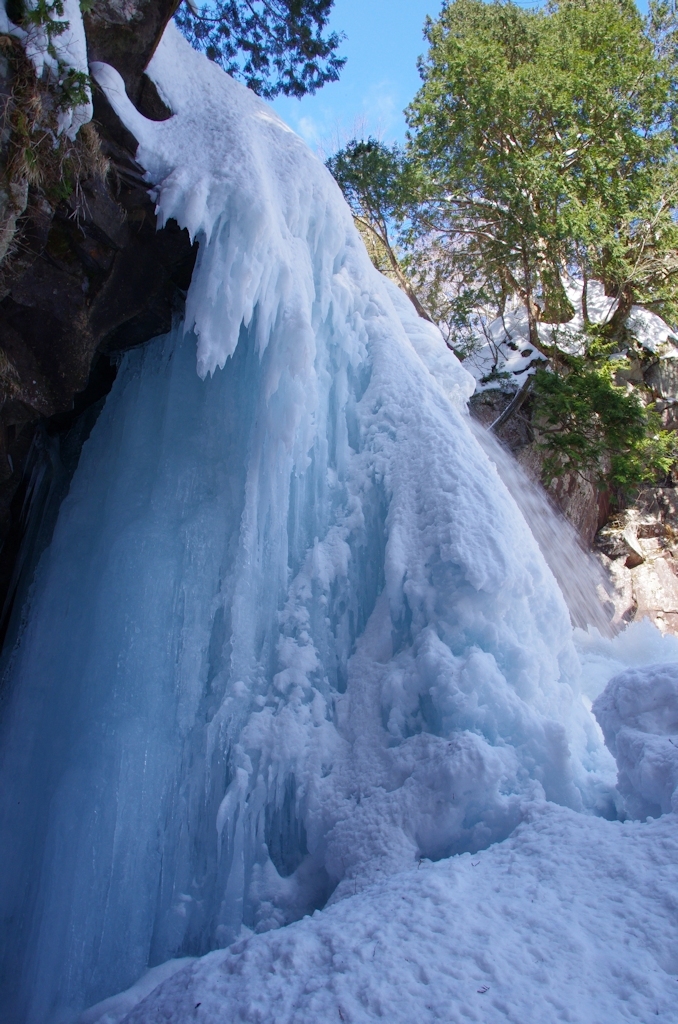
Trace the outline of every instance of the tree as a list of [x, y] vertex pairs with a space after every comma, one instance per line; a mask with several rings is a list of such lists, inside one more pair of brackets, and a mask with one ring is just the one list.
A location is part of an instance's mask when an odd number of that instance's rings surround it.
[[338, 182], [364, 240], [372, 261], [379, 270], [396, 280], [410, 298], [421, 317], [431, 319], [421, 302], [402, 264], [394, 234], [409, 192], [407, 170], [402, 153], [397, 146], [390, 148], [371, 137], [366, 140], [352, 140], [327, 161], [327, 167]]
[[314, 92], [325, 83], [337, 80], [346, 59], [335, 54], [342, 38], [335, 32], [326, 32], [330, 11], [334, 0], [212, 0], [199, 8], [191, 1], [180, 8], [175, 16], [178, 26], [189, 41], [232, 75], [241, 79], [254, 91], [268, 99], [280, 94], [299, 97]]
[[[675, 323], [678, 318], [678, 37], [674, 5], [653, 2], [644, 21], [632, 0], [554, 0], [538, 12], [499, 0], [448, 0], [437, 21], [427, 21], [428, 54], [420, 64], [422, 86], [407, 112], [410, 130], [405, 154], [374, 143], [351, 143], [329, 162], [365, 236], [374, 238], [373, 256], [448, 329], [448, 342], [462, 356], [468, 339], [517, 300], [526, 308], [531, 344], [550, 358], [531, 381], [530, 407], [548, 479], [563, 472], [595, 471], [620, 491], [667, 472], [676, 457], [675, 438], [662, 429], [649, 392], [626, 393], [622, 352], [634, 349], [626, 324], [633, 303], [647, 306]], [[581, 357], [572, 357], [559, 343], [559, 331], [540, 332], [539, 323], [567, 323], [574, 314], [564, 286], [566, 274], [602, 281], [617, 303], [607, 324], [589, 324], [584, 287]], [[515, 399], [525, 401], [527, 387]]]
[[589, 472], [622, 496], [642, 484], [665, 478], [672, 468], [678, 454], [675, 432], [663, 430], [660, 418], [653, 406], [644, 406], [637, 390], [629, 390], [615, 379], [615, 369], [623, 360], [617, 362], [602, 358], [591, 359], [565, 355], [551, 370], [540, 366], [533, 377], [538, 434], [537, 446], [544, 452], [542, 471], [545, 483], [564, 473]]
[[423, 84], [407, 113], [411, 131], [408, 158], [416, 169], [418, 192], [411, 205], [412, 240], [418, 240], [424, 274], [432, 259], [439, 277], [456, 280], [460, 296], [467, 290], [496, 304], [499, 313], [510, 295], [518, 295], [527, 309], [531, 343], [541, 349], [538, 321], [564, 322], [573, 315], [562, 282], [567, 270], [599, 278], [619, 301], [608, 334], [619, 333], [632, 304], [641, 301], [673, 320], [678, 314], [676, 104], [678, 52], [674, 13], [666, 3], [652, 4], [650, 18], [644, 23], [632, 0], [561, 0], [535, 12], [498, 0], [452, 0], [425, 30], [431, 48], [420, 66]]

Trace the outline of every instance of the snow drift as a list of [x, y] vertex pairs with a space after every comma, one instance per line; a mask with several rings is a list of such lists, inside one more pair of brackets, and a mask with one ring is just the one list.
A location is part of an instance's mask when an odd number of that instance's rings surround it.
[[630, 668], [613, 678], [592, 706], [604, 734], [607, 745], [616, 758], [619, 770], [618, 787], [624, 799], [626, 811], [633, 817], [644, 818], [678, 810], [678, 664], [655, 664], [642, 668]]
[[481, 849], [511, 834], [529, 802], [546, 799], [575, 809], [614, 815], [612, 760], [579, 693], [579, 668], [566, 605], [523, 518], [469, 429], [464, 404], [474, 384], [437, 333], [371, 265], [338, 188], [324, 168], [262, 102], [194, 51], [169, 27], [149, 72], [175, 116], [164, 122], [148, 122], [132, 107], [114, 70], [100, 64], [93, 69], [108, 98], [140, 143], [138, 156], [153, 182], [161, 224], [172, 216], [201, 243], [184, 319], [171, 334], [125, 355], [112, 392], [84, 450], [49, 547], [36, 572], [22, 631], [6, 669], [0, 772], [0, 822], [5, 841], [0, 852], [0, 907], [4, 923], [2, 973], [5, 1019], [12, 1024], [63, 1024], [87, 1006], [130, 986], [149, 966], [227, 946], [245, 929], [264, 932], [421, 861]]
[[678, 883], [678, 834], [675, 819], [663, 818], [650, 824], [610, 822], [552, 806], [533, 806], [510, 839], [476, 855], [467, 854], [391, 877], [285, 929], [243, 938], [228, 950], [214, 952], [192, 964], [173, 964], [174, 976], [163, 984], [150, 977], [159, 987], [148, 995], [139, 989], [91, 1010], [81, 1024], [180, 1024], [193, 1020], [206, 1024], [240, 1021], [282, 1024], [376, 1024], [387, 1019], [392, 1024], [468, 1024], [540, 1024], [675, 1021], [678, 924], [674, 901]]

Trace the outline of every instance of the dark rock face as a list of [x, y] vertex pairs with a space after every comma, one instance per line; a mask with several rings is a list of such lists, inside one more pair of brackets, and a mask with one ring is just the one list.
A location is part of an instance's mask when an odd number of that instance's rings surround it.
[[[12, 239], [7, 259], [0, 268], [0, 610], [6, 601], [22, 531], [20, 519], [27, 486], [25, 468], [43, 439], [73, 428], [74, 409], [81, 414], [101, 401], [114, 377], [110, 356], [168, 330], [189, 285], [198, 247], [172, 222], [159, 232], [142, 169], [135, 162], [136, 141], [120, 122], [101, 93], [94, 92], [94, 143], [101, 172], [84, 175], [66, 201], [52, 202], [41, 188], [30, 185], [21, 196], [0, 197], [0, 218]], [[123, 75], [129, 95], [144, 115], [157, 121], [172, 116], [143, 72], [176, 8], [176, 0], [98, 0], [85, 19], [90, 59], [108, 62]], [[11, 62], [0, 65], [0, 102], [12, 102]], [[7, 163], [8, 135], [0, 138], [0, 164]]]
[[[144, 93], [157, 97], [157, 93], [151, 82], [144, 77], [144, 72], [156, 48], [166, 26], [178, 7], [179, 0], [98, 0], [84, 19], [90, 61], [103, 61], [116, 68], [125, 82], [128, 95], [140, 110], [144, 104]], [[154, 119], [162, 119], [167, 113], [162, 114]], [[146, 116], [153, 116], [143, 109]]]

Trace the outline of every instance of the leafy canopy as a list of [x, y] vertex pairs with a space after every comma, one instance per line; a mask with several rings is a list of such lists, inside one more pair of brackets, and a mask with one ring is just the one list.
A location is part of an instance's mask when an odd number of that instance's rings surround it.
[[175, 16], [178, 26], [191, 43], [231, 74], [243, 80], [249, 88], [265, 98], [272, 98], [280, 93], [299, 97], [314, 92], [325, 83], [337, 80], [346, 60], [335, 53], [342, 39], [336, 32], [327, 32], [329, 16], [334, 0], [211, 0], [198, 8], [194, 3], [182, 5]]
[[[406, 153], [371, 140], [351, 142], [327, 163], [343, 190], [378, 268], [406, 276], [407, 288], [446, 330], [450, 343], [462, 357], [480, 327], [517, 302], [526, 308], [531, 343], [550, 358], [534, 379], [531, 406], [546, 453], [546, 476], [593, 468], [622, 490], [666, 471], [676, 457], [673, 442], [650, 407], [618, 382], [620, 365], [609, 361], [610, 354], [634, 349], [626, 323], [633, 303], [652, 308], [670, 322], [678, 323], [678, 40], [674, 2], [651, 2], [648, 18], [642, 19], [633, 0], [553, 0], [540, 10], [527, 10], [506, 0], [447, 0], [437, 21], [427, 20], [428, 55], [420, 62], [422, 85], [407, 112], [410, 129]], [[566, 275], [603, 281], [607, 294], [617, 299], [615, 312], [605, 325], [590, 325], [584, 303], [583, 355], [576, 359], [543, 340], [538, 324], [567, 322], [574, 314], [564, 286]]]
[[537, 320], [562, 321], [573, 315], [562, 288], [562, 274], [569, 270], [604, 281], [608, 293], [623, 297], [617, 322], [623, 320], [633, 302], [643, 302], [674, 321], [678, 318], [678, 233], [677, 120], [678, 50], [675, 13], [667, 3], [654, 3], [645, 23], [632, 0], [561, 0], [535, 12], [498, 0], [454, 0], [445, 5], [438, 21], [427, 21], [428, 56], [419, 63], [423, 85], [407, 111], [411, 130], [409, 158], [417, 170], [419, 193], [412, 197], [413, 236], [435, 251], [436, 271], [495, 298], [517, 293], [528, 308], [535, 345]]
[[341, 187], [357, 226], [361, 233], [372, 261], [381, 272], [396, 280], [410, 298], [421, 317], [431, 319], [412, 285], [407, 269], [407, 263], [394, 236], [398, 219], [407, 202], [407, 197], [411, 189], [408, 166], [398, 146], [390, 148], [371, 137], [366, 140], [353, 140], [327, 160], [327, 166]]

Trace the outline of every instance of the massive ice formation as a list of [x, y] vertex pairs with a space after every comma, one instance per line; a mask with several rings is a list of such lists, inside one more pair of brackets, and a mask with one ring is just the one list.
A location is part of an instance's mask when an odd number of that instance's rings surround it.
[[378, 876], [459, 851], [480, 849], [511, 832], [527, 799], [545, 797], [575, 809], [606, 810], [612, 762], [578, 693], [578, 664], [565, 603], [521, 515], [469, 430], [463, 404], [472, 383], [432, 326], [418, 320], [407, 299], [373, 270], [338, 189], [324, 168], [262, 102], [196, 53], [170, 27], [149, 71], [175, 116], [149, 123], [129, 104], [115, 71], [100, 65], [94, 70], [108, 97], [140, 142], [138, 157], [155, 185], [160, 221], [174, 216], [201, 244], [183, 325], [124, 358], [111, 395], [85, 447], [51, 542], [37, 569], [23, 628], [6, 671], [0, 781], [0, 892], [4, 937], [2, 982], [6, 1020], [12, 1024], [61, 1024], [90, 1004], [132, 984], [149, 965], [227, 945], [244, 925], [259, 932], [290, 921]]

